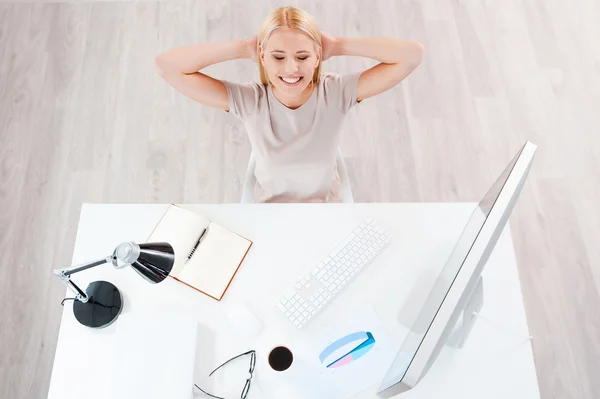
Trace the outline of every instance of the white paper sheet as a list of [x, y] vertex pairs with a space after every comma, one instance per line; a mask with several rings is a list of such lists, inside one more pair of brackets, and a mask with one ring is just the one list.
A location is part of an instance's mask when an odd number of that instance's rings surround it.
[[[371, 307], [361, 308], [341, 320], [333, 322], [331, 326], [313, 339], [307, 340], [303, 351], [308, 354], [309, 366], [320, 370], [324, 380], [342, 394], [344, 398], [351, 397], [363, 391], [371, 386], [379, 384], [384, 376], [394, 357], [395, 352], [385, 332], [375, 311]], [[342, 366], [334, 368], [328, 368], [318, 359], [321, 352], [333, 342], [350, 334], [363, 331], [370, 332], [375, 340], [372, 348], [361, 357]], [[356, 342], [345, 346], [336, 352], [339, 356], [332, 355], [327, 357], [334, 360], [343, 355], [362, 342]]]
[[198, 328], [198, 322], [187, 315], [156, 313], [122, 314], [117, 321], [117, 327], [115, 339], [112, 380], [106, 382], [110, 384], [110, 399], [142, 398], [147, 399], [191, 399], [193, 395], [194, 373]]

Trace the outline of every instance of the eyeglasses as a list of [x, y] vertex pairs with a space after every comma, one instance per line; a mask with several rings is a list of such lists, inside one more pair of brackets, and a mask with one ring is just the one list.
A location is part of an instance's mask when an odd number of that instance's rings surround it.
[[[234, 360], [247, 355], [251, 355], [250, 361], [249, 374], [241, 394], [241, 399], [246, 399], [249, 391], [253, 374], [255, 368], [256, 360], [256, 354], [255, 350], [251, 350], [244, 353], [238, 355], [228, 360], [213, 370], [209, 375], [210, 377], [218, 370]], [[201, 388], [196, 384], [194, 384], [195, 387], [205, 394], [212, 398], [221, 399], [226, 399], [219, 396], [214, 395], [207, 392]]]

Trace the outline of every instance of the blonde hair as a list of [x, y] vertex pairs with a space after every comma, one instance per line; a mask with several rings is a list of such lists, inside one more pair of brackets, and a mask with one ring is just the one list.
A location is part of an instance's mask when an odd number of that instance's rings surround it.
[[[290, 6], [277, 8], [269, 14], [264, 20], [259, 34], [257, 38], [257, 49], [260, 78], [263, 85], [271, 84], [266, 71], [260, 60], [260, 47], [264, 50], [267, 42], [270, 36], [275, 30], [283, 28], [297, 29], [303, 32], [311, 38], [317, 47], [317, 51], [322, 54], [321, 50], [322, 46], [321, 33], [313, 16], [303, 10]], [[320, 59], [318, 65], [315, 69], [312, 82], [319, 85], [321, 72], [322, 59]]]

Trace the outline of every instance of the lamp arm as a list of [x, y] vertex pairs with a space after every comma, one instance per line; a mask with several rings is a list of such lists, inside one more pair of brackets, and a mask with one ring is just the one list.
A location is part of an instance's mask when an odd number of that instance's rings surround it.
[[54, 271], [54, 274], [60, 279], [66, 283], [66, 284], [76, 295], [75, 299], [81, 302], [86, 303], [89, 299], [86, 293], [77, 286], [71, 279], [70, 275], [107, 263], [112, 263], [113, 259], [113, 256], [108, 256], [108, 257], [94, 261], [72, 268], [59, 269]]

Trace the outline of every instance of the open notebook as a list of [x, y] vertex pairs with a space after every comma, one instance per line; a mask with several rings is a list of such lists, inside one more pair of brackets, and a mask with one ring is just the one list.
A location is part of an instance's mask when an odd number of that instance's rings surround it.
[[[146, 242], [167, 242], [174, 248], [175, 256], [175, 263], [169, 276], [217, 300], [221, 299], [251, 246], [252, 241], [240, 236], [209, 220], [203, 216], [174, 205], [170, 205]], [[207, 230], [189, 261], [188, 257], [202, 233], [205, 227]]]

